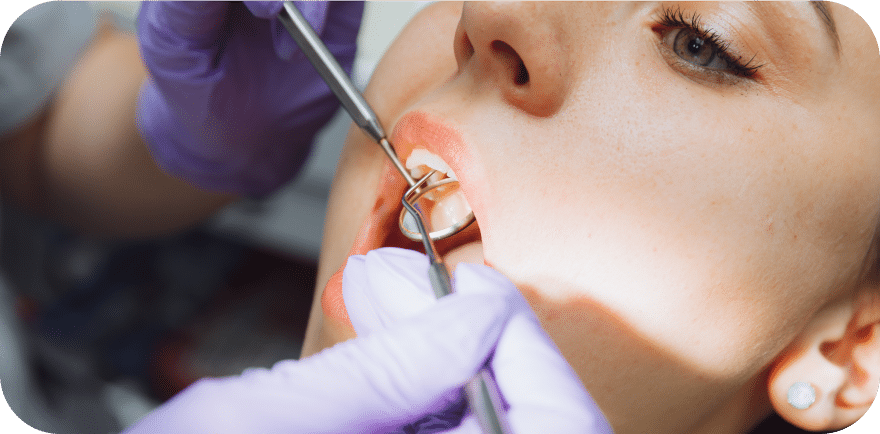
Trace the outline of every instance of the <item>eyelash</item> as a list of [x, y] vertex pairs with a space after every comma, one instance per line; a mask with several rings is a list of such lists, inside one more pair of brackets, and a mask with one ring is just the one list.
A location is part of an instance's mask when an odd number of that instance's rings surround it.
[[754, 56], [746, 62], [742, 62], [742, 57], [732, 55], [729, 48], [730, 44], [722, 39], [718, 34], [707, 30], [701, 22], [699, 14], [695, 12], [688, 17], [678, 8], [664, 7], [661, 15], [656, 21], [659, 26], [663, 27], [667, 30], [678, 29], [686, 29], [692, 31], [699, 37], [711, 45], [717, 48], [717, 55], [729, 65], [729, 71], [722, 71], [711, 69], [714, 72], [728, 72], [740, 77], [747, 78], [753, 78], [763, 65], [754, 65]]

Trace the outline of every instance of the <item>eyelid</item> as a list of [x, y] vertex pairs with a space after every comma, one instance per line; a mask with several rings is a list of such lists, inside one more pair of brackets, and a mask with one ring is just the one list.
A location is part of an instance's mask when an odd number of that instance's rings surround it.
[[[661, 44], [665, 41], [667, 34], [676, 29], [691, 29], [713, 43], [719, 49], [718, 53], [721, 57], [731, 67], [731, 71], [713, 70], [717, 72], [730, 74], [734, 77], [750, 80], [757, 80], [759, 71], [763, 64], [754, 64], [756, 53], [749, 56], [742, 55], [742, 49], [735, 46], [736, 39], [729, 36], [729, 32], [723, 31], [723, 27], [707, 25], [700, 14], [695, 11], [684, 12], [680, 6], [661, 5], [660, 11], [655, 12], [653, 30], [660, 35]], [[708, 71], [714, 71], [710, 68], [704, 68]]]
[[[747, 79], [730, 73], [726, 71], [699, 66], [683, 59], [675, 53], [673, 47], [668, 46], [661, 40], [659, 43], [659, 50], [665, 61], [677, 72], [685, 76], [689, 79], [702, 83], [708, 83], [714, 85], [723, 85], [727, 86], [742, 85]], [[664, 39], [667, 36], [663, 35]]]

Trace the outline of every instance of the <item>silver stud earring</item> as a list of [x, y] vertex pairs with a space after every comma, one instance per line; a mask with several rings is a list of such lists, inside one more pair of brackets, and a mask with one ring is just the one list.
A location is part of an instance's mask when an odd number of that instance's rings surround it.
[[813, 405], [816, 400], [816, 390], [810, 383], [804, 382], [795, 382], [789, 389], [787, 395], [788, 403], [793, 407], [800, 410], [804, 410]]

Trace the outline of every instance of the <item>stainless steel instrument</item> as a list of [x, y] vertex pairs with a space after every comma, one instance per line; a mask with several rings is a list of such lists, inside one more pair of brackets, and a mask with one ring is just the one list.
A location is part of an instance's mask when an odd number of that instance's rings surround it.
[[[353, 120], [359, 127], [377, 142], [397, 170], [411, 187], [417, 184], [401, 162], [394, 149], [388, 140], [385, 132], [377, 116], [350, 80], [339, 64], [292, 2], [286, 0], [278, 17], [315, 68], [342, 104]], [[452, 219], [452, 223], [446, 227], [429, 232], [430, 238], [437, 240], [449, 237], [461, 231], [475, 220], [472, 211]], [[407, 238], [417, 241], [422, 240], [422, 234], [407, 215], [407, 211], [402, 209], [399, 220], [399, 228]], [[426, 184], [416, 192], [420, 197], [430, 191], [443, 187], [444, 189], [457, 188], [457, 181], [448, 178], [432, 184]]]
[[[399, 221], [401, 230], [408, 238], [421, 241], [430, 260], [429, 277], [433, 289], [437, 298], [450, 294], [453, 290], [448, 270], [436, 251], [432, 241], [448, 237], [462, 230], [475, 220], [473, 212], [454, 220], [450, 226], [429, 232], [416, 203], [426, 194], [439, 188], [457, 188], [457, 181], [449, 178], [428, 185], [428, 179], [437, 171], [432, 171], [416, 182], [400, 161], [395, 151], [389, 142], [377, 116], [351, 82], [336, 60], [292, 2], [285, 1], [279, 19], [337, 97], [356, 124], [377, 142], [410, 187], [402, 199], [403, 208]], [[465, 393], [471, 410], [485, 434], [512, 434], [497, 385], [487, 367], [483, 367], [465, 386]]]

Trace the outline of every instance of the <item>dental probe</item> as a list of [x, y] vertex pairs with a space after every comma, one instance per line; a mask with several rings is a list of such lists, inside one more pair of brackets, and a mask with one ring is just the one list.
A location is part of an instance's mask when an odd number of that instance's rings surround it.
[[[387, 138], [378, 117], [352, 83], [333, 55], [327, 48], [301, 13], [291, 1], [284, 1], [282, 9], [277, 17], [288, 31], [314, 67], [336, 96], [356, 124], [378, 143], [399, 173], [403, 176], [409, 186], [413, 187], [417, 184], [408, 171], [403, 165]], [[457, 233], [470, 225], [475, 219], [472, 211], [465, 216], [461, 217], [448, 227], [429, 233], [430, 238], [441, 239]], [[415, 228], [411, 227], [409, 219], [403, 221], [407, 211], [402, 211], [399, 221], [399, 226], [403, 234], [413, 240], [417, 241], [424, 235]], [[428, 191], [451, 182], [440, 182], [418, 189], [419, 197]]]
[[[484, 366], [467, 383], [464, 388], [469, 406], [485, 434], [512, 434], [501, 399], [498, 387], [488, 368]], [[430, 262], [428, 273], [431, 286], [437, 298], [445, 296], [453, 292], [451, 281], [448, 270], [441, 257], [437, 255], [436, 249], [426, 227], [420, 212], [417, 207], [409, 203], [407, 198], [431, 177], [437, 170], [433, 170], [414, 184], [404, 196], [402, 203], [406, 210], [410, 213], [422, 236], [422, 242]]]
[[396, 153], [388, 141], [377, 116], [362, 96], [353, 85], [342, 68], [320, 39], [311, 26], [291, 1], [283, 1], [283, 7], [278, 17], [288, 31], [319, 74], [337, 97], [356, 124], [380, 145], [397, 169], [404, 177], [410, 186], [414, 185], [414, 180], [401, 163]]

